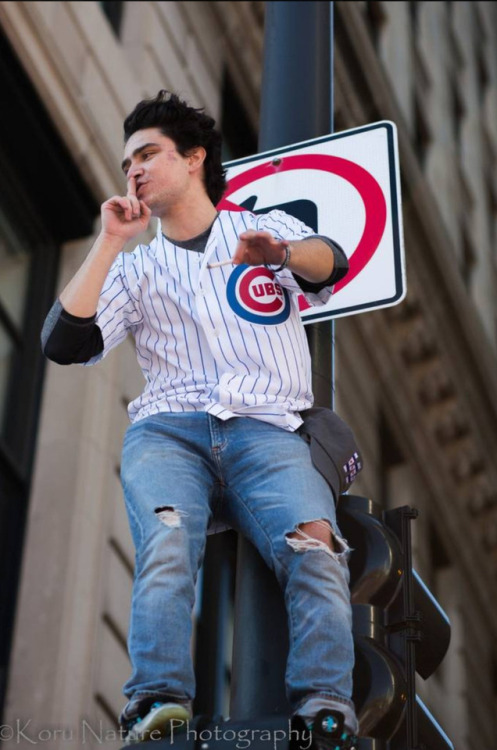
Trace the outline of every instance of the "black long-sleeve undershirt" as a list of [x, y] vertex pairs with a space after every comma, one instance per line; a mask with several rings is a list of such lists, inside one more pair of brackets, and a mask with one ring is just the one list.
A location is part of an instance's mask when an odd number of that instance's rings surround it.
[[48, 314], [41, 333], [42, 349], [47, 358], [61, 365], [77, 363], [83, 363], [102, 352], [104, 347], [101, 330], [96, 323], [96, 314], [90, 317], [80, 317], [72, 315], [63, 308], [61, 302], [57, 299]]

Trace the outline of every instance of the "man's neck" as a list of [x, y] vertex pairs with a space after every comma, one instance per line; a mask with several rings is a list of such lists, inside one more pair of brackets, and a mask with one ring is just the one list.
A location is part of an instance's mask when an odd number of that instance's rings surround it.
[[183, 204], [168, 211], [167, 215], [161, 217], [161, 222], [162, 232], [169, 238], [173, 240], [184, 241], [196, 237], [206, 230], [214, 221], [218, 213], [215, 207], [207, 197], [202, 201], [196, 202], [194, 206]]

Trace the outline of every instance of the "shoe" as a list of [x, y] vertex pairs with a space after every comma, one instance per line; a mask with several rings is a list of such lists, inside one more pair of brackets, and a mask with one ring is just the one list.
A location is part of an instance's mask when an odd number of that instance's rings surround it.
[[312, 750], [358, 750], [358, 736], [350, 734], [344, 729], [344, 716], [341, 712], [327, 709], [321, 709], [310, 722], [307, 722], [308, 729], [312, 731]]
[[[122, 726], [126, 733], [124, 741], [124, 745], [130, 745], [146, 741], [151, 739], [156, 740], [174, 735], [174, 731], [179, 731], [183, 728], [179, 722], [185, 724], [191, 718], [190, 713], [186, 707], [175, 703], [169, 703], [154, 702], [150, 707], [148, 712], [143, 717], [137, 716], [122, 720]], [[170, 725], [173, 720], [179, 724]]]

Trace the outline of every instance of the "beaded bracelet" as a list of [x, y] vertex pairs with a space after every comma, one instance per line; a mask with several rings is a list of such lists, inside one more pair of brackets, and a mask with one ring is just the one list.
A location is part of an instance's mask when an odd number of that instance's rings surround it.
[[267, 268], [274, 272], [278, 272], [286, 268], [290, 262], [291, 252], [291, 247], [290, 243], [285, 243], [284, 247], [285, 251], [285, 257], [283, 261], [280, 266], [276, 268], [272, 268], [271, 264], [264, 264], [266, 268]]

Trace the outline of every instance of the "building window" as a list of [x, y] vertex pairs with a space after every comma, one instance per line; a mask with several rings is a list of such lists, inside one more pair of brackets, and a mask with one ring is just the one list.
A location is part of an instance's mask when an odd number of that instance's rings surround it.
[[497, 654], [492, 661], [492, 688], [493, 698], [492, 702], [493, 706], [493, 732], [494, 736], [497, 736]]
[[239, 96], [229, 73], [225, 69], [223, 79], [222, 96], [221, 130], [223, 137], [223, 150], [222, 157], [225, 162], [257, 153], [257, 136]]
[[101, 0], [100, 5], [104, 14], [108, 20], [116, 36], [119, 37], [122, 23], [124, 4], [121, 0]]
[[413, 86], [412, 90], [413, 102], [413, 142], [421, 167], [425, 167], [430, 146], [433, 140], [429, 120], [429, 100], [432, 83], [430, 73], [421, 50], [418, 37], [418, 15], [417, 2], [410, 3], [412, 24], [411, 50], [413, 73]]
[[[0, 189], [0, 609], [3, 613], [0, 623], [0, 675], [7, 676], [7, 671], [19, 572], [22, 556], [24, 531], [27, 515], [32, 464], [35, 446], [44, 363], [40, 343], [40, 332], [49, 299], [53, 298], [58, 258], [58, 248], [48, 235], [39, 212], [16, 177], [14, 168], [8, 169], [3, 149], [7, 144], [3, 144], [0, 162], [3, 180]], [[2, 677], [0, 681], [0, 716], [2, 711], [6, 685]], [[20, 170], [21, 159], [15, 164]], [[47, 174], [46, 170], [42, 167], [39, 172]]]
[[415, 150], [420, 164], [423, 169], [425, 168], [427, 157], [432, 140], [431, 133], [425, 109], [418, 96], [416, 94], [414, 104], [414, 130], [413, 137]]
[[412, 34], [413, 36], [417, 36], [419, 29], [419, 5], [418, 0], [409, 0], [409, 10], [411, 22]]
[[464, 103], [457, 80], [453, 78], [450, 85], [451, 89], [452, 111], [452, 118], [454, 138], [456, 150], [459, 155], [461, 153], [462, 137], [462, 130], [466, 111]]
[[473, 277], [476, 266], [477, 259], [474, 247], [467, 230], [466, 226], [462, 226], [462, 241], [461, 264], [461, 274], [464, 282], [469, 292], [471, 292]]
[[392, 480], [393, 473], [400, 467], [405, 467], [405, 459], [395, 435], [391, 429], [385, 416], [381, 413], [380, 422], [380, 481], [379, 494], [388, 509], [399, 504], [396, 500], [394, 484]]
[[13, 364], [17, 353], [23, 342], [23, 327], [26, 297], [32, 261], [30, 253], [26, 250], [28, 246], [14, 229], [0, 205], [0, 435], [0, 439], [5, 437], [8, 432], [8, 428], [5, 422], [5, 406], [8, 401]]
[[[493, 171], [494, 166], [491, 171], [489, 169], [485, 176], [485, 183], [486, 209], [488, 225], [488, 229], [489, 245], [494, 255], [493, 260], [495, 265], [497, 262], [497, 185], [495, 181], [495, 176]], [[497, 163], [497, 160], [492, 159], [493, 164]]]
[[387, 19], [382, 0], [367, 0], [366, 4], [366, 18], [375, 48], [378, 49], [383, 28]]
[[477, 45], [476, 50], [476, 61], [477, 83], [477, 90], [479, 102], [482, 107], [484, 106], [487, 91], [490, 84], [490, 76], [485, 56], [485, 48], [481, 45]]
[[47, 112], [21, 66], [7, 39], [0, 30], [0, 77], [2, 81], [2, 111], [6, 115], [0, 119], [0, 304], [0, 613], [0, 722], [5, 697], [15, 610], [37, 434], [44, 368], [44, 359], [41, 349], [40, 334], [44, 318], [54, 299], [60, 244], [72, 239], [90, 235], [99, 206], [90, 193], [68, 151], [54, 127]]
[[446, 550], [443, 540], [434, 524], [431, 522], [429, 533], [431, 568], [431, 574], [430, 587], [434, 590], [437, 597], [443, 593], [437, 590], [437, 577], [439, 573], [450, 566], [451, 562]]

